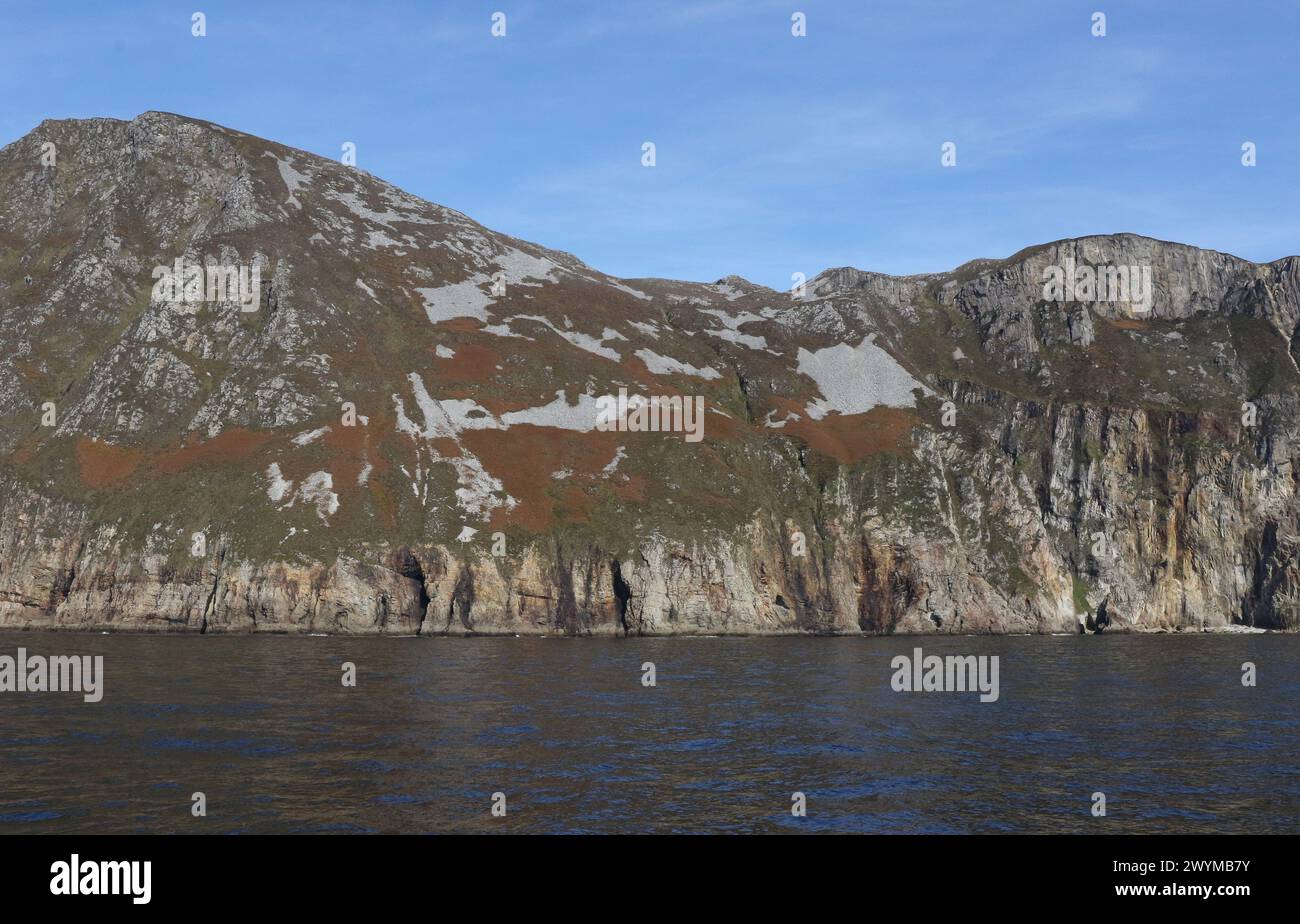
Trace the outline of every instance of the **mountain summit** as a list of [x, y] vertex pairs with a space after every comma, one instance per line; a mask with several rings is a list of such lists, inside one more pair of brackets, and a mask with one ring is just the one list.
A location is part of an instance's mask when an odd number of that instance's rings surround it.
[[570, 255], [496, 233], [352, 167], [195, 119], [151, 111], [133, 120], [48, 121], [0, 152], [0, 626], [90, 629], [388, 633], [646, 634], [1074, 631], [1085, 628], [1298, 627], [1297, 370], [1293, 340], [1300, 318], [1300, 259], [1265, 264], [1128, 234], [1059, 241], [938, 274], [898, 278], [845, 267], [824, 272], [793, 292], [776, 292], [731, 275], [712, 284], [611, 278]]

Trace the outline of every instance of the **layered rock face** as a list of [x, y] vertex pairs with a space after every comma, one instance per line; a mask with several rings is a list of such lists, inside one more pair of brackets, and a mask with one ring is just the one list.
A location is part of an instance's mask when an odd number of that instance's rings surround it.
[[[1074, 632], [1083, 616], [1121, 630], [1300, 625], [1295, 332], [1300, 321], [1300, 258], [1259, 265], [1223, 254], [1124, 234], [1057, 242], [936, 275], [897, 278], [841, 267], [788, 294], [729, 277], [712, 284], [610, 277], [567, 255], [499, 234], [356, 169], [194, 119], [150, 112], [134, 120], [47, 121], [0, 156], [0, 627], [215, 632], [619, 634]], [[1044, 282], [1067, 270], [1070, 293], [1061, 301]], [[1128, 288], [1101, 285], [1121, 268]]]

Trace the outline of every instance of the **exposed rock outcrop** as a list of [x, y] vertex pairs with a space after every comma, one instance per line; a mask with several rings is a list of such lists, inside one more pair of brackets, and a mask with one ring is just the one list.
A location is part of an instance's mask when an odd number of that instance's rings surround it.
[[[612, 278], [564, 254], [501, 235], [353, 168], [193, 119], [149, 112], [132, 121], [46, 122], [0, 156], [0, 627], [213, 632], [327, 632], [387, 634], [691, 634], [1075, 632], [1082, 621], [1110, 631], [1228, 626], [1300, 628], [1300, 513], [1296, 475], [1300, 257], [1259, 265], [1224, 254], [1125, 234], [1061, 241], [940, 274], [900, 278], [843, 267], [820, 274], [799, 293], [779, 293], [731, 276], [712, 284]], [[622, 393], [704, 402], [702, 433], [602, 427], [602, 399]], [[1134, 268], [1150, 274], [1150, 301], [1046, 298], [1043, 281], [1058, 267]], [[245, 272], [252, 290], [207, 290], [196, 303], [159, 293], [157, 270], [183, 264]]]

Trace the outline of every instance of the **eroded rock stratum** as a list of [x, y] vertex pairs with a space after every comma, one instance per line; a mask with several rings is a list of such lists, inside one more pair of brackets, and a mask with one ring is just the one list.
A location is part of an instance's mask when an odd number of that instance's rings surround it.
[[[933, 275], [897, 278], [841, 267], [813, 277], [802, 294], [772, 291], [732, 276], [713, 284], [609, 277], [571, 256], [499, 234], [351, 167], [194, 119], [149, 112], [134, 120], [47, 121], [0, 155], [0, 627], [225, 632], [620, 634], [1074, 631], [1080, 612], [1107, 616], [1113, 629], [1297, 625], [1297, 370], [1292, 343], [1300, 318], [1300, 262], [1293, 256], [1263, 266], [1220, 253], [1124, 234], [1060, 241]], [[1057, 266], [1149, 266], [1154, 297], [1140, 316], [1127, 303], [1044, 300], [1044, 271]], [[704, 399], [703, 435], [598, 430], [597, 400], [620, 393]], [[156, 294], [154, 269], [176, 262], [257, 268], [256, 311], [229, 299], [179, 305]]]

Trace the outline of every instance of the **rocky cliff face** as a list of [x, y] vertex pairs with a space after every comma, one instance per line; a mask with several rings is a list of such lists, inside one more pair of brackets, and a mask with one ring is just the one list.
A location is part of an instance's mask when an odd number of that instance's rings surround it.
[[[1081, 615], [1123, 630], [1244, 624], [1289, 630], [1300, 626], [1296, 476], [1300, 259], [1257, 265], [1231, 256], [1124, 234], [1058, 242], [939, 274], [898, 279], [848, 268], [825, 271], [799, 293], [778, 293], [730, 276], [714, 284], [612, 279], [570, 256], [501, 235], [352, 168], [193, 119], [151, 112], [136, 119], [47, 122], [0, 154], [0, 627], [230, 632], [629, 634], [1075, 631]], [[1045, 299], [1044, 280], [1060, 267], [1149, 272], [1150, 297]], [[604, 426], [617, 394], [680, 399], [666, 433]], [[702, 427], [681, 412], [702, 401]], [[180, 260], [180, 287], [160, 283]]]

